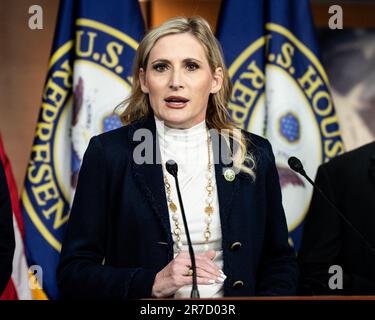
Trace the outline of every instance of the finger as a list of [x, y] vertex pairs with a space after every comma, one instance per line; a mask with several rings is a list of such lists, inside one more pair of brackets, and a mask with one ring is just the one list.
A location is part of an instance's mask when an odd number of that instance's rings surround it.
[[189, 270], [191, 269], [190, 265], [190, 261], [186, 259], [182, 259], [178, 261], [174, 261], [172, 268], [171, 267], [170, 272], [171, 276], [175, 277], [184, 276], [189, 276]]
[[[201, 269], [211, 274], [211, 278], [214, 279], [222, 275], [222, 274], [219, 267], [205, 256], [203, 256], [199, 257], [197, 254], [196, 259], [196, 266], [197, 270]], [[183, 258], [179, 258], [181, 259], [176, 260], [176, 264], [184, 266], [187, 268], [185, 273], [186, 275], [188, 270], [191, 266], [191, 261], [189, 257], [189, 259]]]
[[226, 277], [222, 275], [216, 276], [215, 276], [208, 272], [202, 269], [197, 269], [197, 277], [201, 278], [205, 278], [212, 281], [209, 282], [214, 283], [222, 283], [225, 281]]
[[[220, 283], [215, 280], [215, 279], [204, 277], [197, 277], [197, 284], [202, 285], [211, 285], [216, 283]], [[193, 279], [191, 276], [183, 276], [181, 279], [182, 286], [183, 285], [192, 285]]]
[[197, 274], [201, 274], [211, 278], [212, 279], [218, 279], [219, 277], [225, 279], [226, 277], [223, 272], [222, 273], [218, 267], [212, 268], [212, 267], [205, 264], [198, 264], [197, 269]]
[[214, 250], [210, 250], [203, 253], [203, 255], [205, 255], [208, 259], [212, 260], [214, 259], [216, 255], [216, 251]]
[[212, 275], [217, 277], [221, 275], [220, 268], [213, 262], [206, 257], [198, 257], [196, 262], [197, 268], [199, 268], [204, 270], [207, 272], [211, 273]]
[[[196, 259], [197, 275], [199, 275], [198, 272], [200, 270], [204, 271], [206, 276], [212, 280], [219, 281], [219, 282], [226, 277], [217, 265], [211, 260], [216, 254], [215, 250], [211, 250], [204, 253], [197, 254]], [[175, 257], [175, 274], [179, 274], [184, 276], [188, 275], [189, 268], [191, 267], [191, 261], [189, 253], [187, 251], [183, 251]]]
[[[211, 285], [217, 283], [219, 283], [213, 279], [208, 278], [204, 277], [197, 277], [197, 284], [202, 285]], [[192, 283], [192, 280], [189, 282]]]
[[181, 258], [179, 259], [175, 259], [174, 263], [176, 267], [186, 271], [185, 273], [189, 272], [188, 271], [191, 267], [191, 260], [189, 259]]

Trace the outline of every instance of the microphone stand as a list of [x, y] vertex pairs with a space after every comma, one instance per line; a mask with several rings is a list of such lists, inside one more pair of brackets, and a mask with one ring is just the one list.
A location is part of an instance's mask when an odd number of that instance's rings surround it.
[[184, 227], [185, 228], [188, 245], [191, 262], [191, 267], [193, 272], [192, 277], [192, 285], [191, 298], [200, 298], [200, 297], [197, 285], [197, 280], [196, 267], [195, 256], [191, 240], [185, 213], [181, 195], [178, 180], [177, 174], [178, 168], [176, 162], [172, 160], [168, 160], [166, 164], [166, 168], [169, 173], [174, 177], [178, 196], [179, 202], [181, 209], [183, 219]]

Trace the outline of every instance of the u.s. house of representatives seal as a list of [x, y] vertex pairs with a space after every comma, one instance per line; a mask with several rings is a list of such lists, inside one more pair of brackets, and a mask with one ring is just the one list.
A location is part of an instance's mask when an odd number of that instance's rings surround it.
[[28, 215], [38, 230], [53, 248], [59, 251], [61, 247], [61, 240], [63, 232], [60, 232], [68, 220], [71, 201], [76, 186], [79, 168], [90, 138], [94, 135], [119, 127], [120, 123], [119, 117], [113, 112], [116, 106], [128, 96], [131, 86], [131, 71], [132, 59], [138, 44], [134, 39], [122, 32], [99, 22], [87, 19], [77, 19], [76, 25], [75, 39], [66, 42], [55, 51], [50, 60], [49, 72], [43, 95], [42, 107], [38, 122], [32, 154], [27, 174], [25, 188], [22, 197], [24, 207]]
[[249, 131], [265, 136], [270, 140], [274, 151], [282, 189], [283, 203], [287, 218], [288, 227], [290, 232], [296, 230], [303, 220], [308, 208], [312, 194], [312, 187], [288, 167], [287, 161], [290, 156], [295, 156], [301, 159], [308, 174], [314, 177], [319, 164], [343, 152], [343, 144], [340, 137], [338, 122], [330, 95], [327, 77], [320, 63], [315, 55], [287, 29], [277, 24], [270, 23], [266, 25], [267, 34], [252, 43], [233, 61], [228, 70], [234, 86], [229, 107], [229, 111], [233, 120], [241, 127]]

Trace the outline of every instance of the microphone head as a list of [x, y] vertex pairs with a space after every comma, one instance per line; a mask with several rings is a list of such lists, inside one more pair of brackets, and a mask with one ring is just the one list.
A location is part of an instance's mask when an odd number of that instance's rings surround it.
[[177, 177], [178, 167], [177, 163], [173, 160], [168, 160], [166, 163], [166, 168], [169, 173], [174, 177]]
[[297, 158], [293, 156], [288, 159], [288, 161], [289, 167], [294, 171], [303, 175], [305, 174], [305, 172], [301, 161]]

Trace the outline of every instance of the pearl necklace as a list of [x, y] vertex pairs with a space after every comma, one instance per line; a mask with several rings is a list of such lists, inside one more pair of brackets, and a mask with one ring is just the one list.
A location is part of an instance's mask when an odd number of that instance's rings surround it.
[[[213, 171], [213, 166], [211, 162], [211, 139], [207, 130], [208, 161], [207, 184], [206, 188], [205, 188], [207, 192], [206, 205], [204, 210], [205, 214], [205, 221], [206, 225], [203, 234], [205, 241], [205, 250], [208, 251], [208, 242], [211, 236], [210, 226], [212, 221], [212, 214], [214, 213], [214, 209], [212, 205], [213, 199], [213, 188], [214, 190], [213, 181], [213, 176], [212, 169]], [[170, 184], [166, 175], [164, 175], [164, 181], [166, 189], [167, 199], [168, 204], [169, 208], [172, 212], [172, 219], [174, 223], [173, 230], [173, 235], [175, 239], [175, 243], [178, 251], [181, 251], [183, 245], [181, 239], [181, 229], [179, 219], [178, 210], [176, 205], [171, 197], [172, 188]]]

